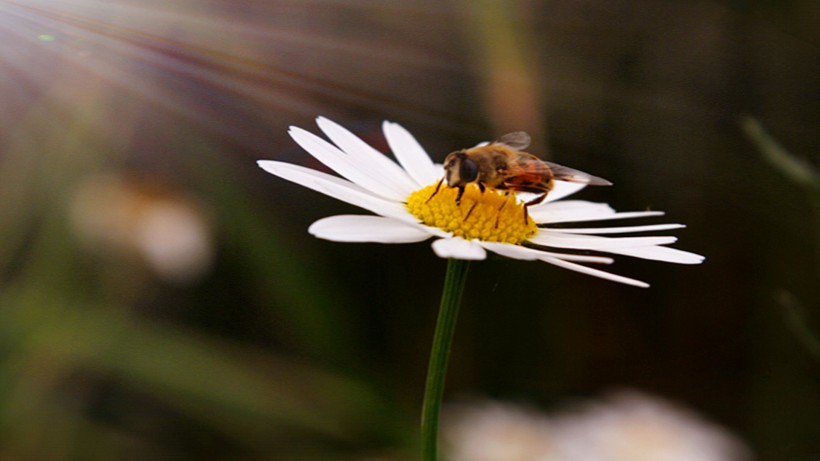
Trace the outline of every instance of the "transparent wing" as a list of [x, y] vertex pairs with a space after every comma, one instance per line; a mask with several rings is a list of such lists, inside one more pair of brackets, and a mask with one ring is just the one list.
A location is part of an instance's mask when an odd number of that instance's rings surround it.
[[530, 146], [531, 138], [529, 134], [525, 132], [521, 131], [516, 131], [518, 132], [509, 133], [500, 137], [495, 143], [503, 144], [513, 149], [518, 150], [523, 150]]
[[581, 171], [560, 165], [549, 162], [545, 162], [550, 168], [554, 176], [555, 180], [593, 185], [608, 186], [613, 184], [610, 181]]

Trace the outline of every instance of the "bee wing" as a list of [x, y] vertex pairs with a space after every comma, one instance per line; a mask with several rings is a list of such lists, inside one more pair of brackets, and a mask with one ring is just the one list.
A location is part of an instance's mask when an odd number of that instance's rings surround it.
[[496, 143], [503, 144], [513, 149], [518, 150], [523, 150], [530, 146], [531, 138], [529, 134], [523, 131], [517, 131], [502, 136], [494, 142]]
[[568, 182], [581, 183], [591, 185], [597, 185], [604, 186], [613, 185], [610, 181], [584, 172], [560, 165], [549, 162], [545, 162], [549, 167], [554, 175], [554, 179]]

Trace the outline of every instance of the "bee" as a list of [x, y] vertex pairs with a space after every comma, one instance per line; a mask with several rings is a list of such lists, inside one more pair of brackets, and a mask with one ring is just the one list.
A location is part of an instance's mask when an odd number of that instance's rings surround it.
[[459, 205], [465, 188], [468, 184], [476, 183], [482, 193], [487, 188], [539, 194], [524, 204], [524, 218], [526, 223], [528, 217], [527, 208], [542, 202], [553, 188], [555, 180], [596, 185], [612, 185], [608, 180], [573, 169], [542, 160], [534, 155], [523, 151], [530, 145], [531, 138], [526, 132], [519, 131], [507, 134], [491, 143], [453, 152], [446, 157], [444, 163], [445, 175], [439, 182], [431, 198], [437, 193], [442, 183], [446, 180], [448, 187], [454, 187], [459, 189], [456, 201]]

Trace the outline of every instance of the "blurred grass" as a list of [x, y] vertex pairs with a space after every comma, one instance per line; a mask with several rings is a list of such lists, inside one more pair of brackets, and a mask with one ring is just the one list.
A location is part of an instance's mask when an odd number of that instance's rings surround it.
[[[820, 192], [820, 179], [814, 167], [809, 162], [791, 154], [764, 129], [760, 121], [750, 116], [743, 116], [740, 122], [741, 127], [746, 135], [757, 147], [765, 160], [794, 184], [811, 191]], [[820, 207], [820, 194], [816, 198]]]
[[[790, 153], [765, 130], [760, 121], [750, 116], [741, 117], [740, 125], [745, 134], [758, 149], [764, 159], [786, 179], [796, 186], [804, 190], [811, 201], [810, 205], [811, 209], [809, 213], [813, 218], [815, 238], [815, 266], [817, 270], [815, 276], [820, 275], [820, 176], [813, 165], [807, 161]], [[820, 338], [811, 328], [804, 305], [790, 292], [782, 290], [775, 294], [776, 301], [784, 308], [784, 321], [794, 336], [805, 348], [820, 360]]]
[[812, 326], [807, 314], [807, 309], [791, 294], [787, 292], [782, 292], [777, 295], [777, 300], [783, 307], [785, 311], [784, 315], [786, 323], [791, 330], [797, 340], [801, 342], [805, 349], [814, 355], [816, 359], [820, 360], [820, 337]]

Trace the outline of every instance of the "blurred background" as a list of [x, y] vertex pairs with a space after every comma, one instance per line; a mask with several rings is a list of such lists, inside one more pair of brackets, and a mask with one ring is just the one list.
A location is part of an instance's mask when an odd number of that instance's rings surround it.
[[[568, 426], [567, 416], [621, 388], [632, 398], [613, 397], [619, 407], [642, 408], [632, 393], [672, 405], [703, 424], [700, 430], [731, 445], [722, 455], [647, 459], [820, 460], [820, 270], [820, 196], [816, 171], [820, 146], [820, 5], [812, 0], [665, 1], [589, 0], [370, 1], [366, 0], [0, 0], [0, 460], [399, 460], [414, 459], [426, 363], [446, 264], [425, 243], [393, 246], [340, 244], [313, 239], [305, 229], [318, 218], [358, 210], [262, 172], [254, 160], [275, 159], [322, 168], [287, 137], [289, 124], [317, 132], [314, 117], [327, 115], [386, 152], [380, 121], [390, 119], [407, 127], [438, 162], [449, 152], [518, 129], [532, 133], [535, 154], [610, 179], [616, 187], [585, 191], [578, 198], [609, 203], [618, 210], [664, 209], [663, 222], [685, 222], [677, 247], [708, 256], [703, 266], [679, 266], [619, 257], [611, 271], [652, 283], [643, 291], [543, 265], [495, 258], [472, 265], [453, 351], [446, 400], [452, 404], [452, 459], [464, 459], [462, 429], [480, 426], [470, 418], [487, 405], [526, 407], [525, 417], [503, 431], [523, 430], [522, 440], [559, 439]], [[540, 459], [629, 459], [613, 453]], [[507, 451], [486, 459], [536, 459]], [[563, 430], [549, 431], [557, 413]], [[641, 449], [641, 437], [624, 441]]]

